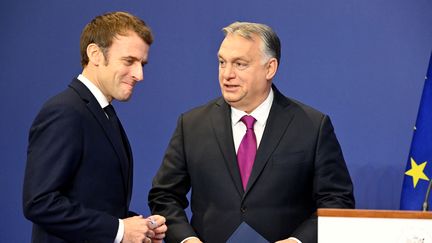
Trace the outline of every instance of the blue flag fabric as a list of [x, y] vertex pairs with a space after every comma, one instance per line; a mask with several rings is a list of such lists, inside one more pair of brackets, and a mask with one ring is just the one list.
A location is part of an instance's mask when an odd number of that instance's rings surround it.
[[[425, 81], [422, 95], [411, 145], [410, 152], [405, 172], [402, 190], [400, 208], [402, 210], [422, 210], [422, 206], [424, 201], [429, 184], [432, 179], [432, 53]], [[431, 205], [431, 197], [428, 198], [429, 205]]]

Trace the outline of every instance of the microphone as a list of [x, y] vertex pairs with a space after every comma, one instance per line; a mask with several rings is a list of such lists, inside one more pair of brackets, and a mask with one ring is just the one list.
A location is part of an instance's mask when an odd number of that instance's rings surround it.
[[432, 185], [432, 178], [429, 182], [429, 184], [428, 188], [426, 192], [425, 199], [423, 203], [422, 210], [424, 212], [428, 211], [428, 201]]

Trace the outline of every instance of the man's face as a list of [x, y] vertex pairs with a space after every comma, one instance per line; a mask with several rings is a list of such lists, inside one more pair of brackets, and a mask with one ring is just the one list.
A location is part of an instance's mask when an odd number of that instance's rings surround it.
[[269, 71], [269, 62], [265, 62], [266, 58], [261, 50], [261, 40], [257, 36], [253, 36], [252, 40], [247, 39], [235, 34], [228, 34], [222, 42], [218, 53], [219, 63], [219, 81], [222, 94], [227, 103], [233, 107], [244, 111], [250, 113], [266, 99], [271, 87], [271, 78], [274, 76]]
[[148, 59], [149, 45], [142, 40], [135, 32], [128, 32], [130, 33], [126, 36], [117, 35], [113, 40], [112, 44], [107, 53], [106, 58], [102, 57], [98, 67], [96, 81], [98, 86], [110, 102], [114, 99], [121, 101], [127, 101], [131, 97], [135, 84], [139, 81], [143, 80], [143, 68]]

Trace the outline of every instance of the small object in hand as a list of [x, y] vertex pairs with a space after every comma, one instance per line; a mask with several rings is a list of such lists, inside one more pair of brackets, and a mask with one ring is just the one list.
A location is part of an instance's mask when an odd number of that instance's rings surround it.
[[156, 220], [155, 220], [151, 217], [146, 218], [149, 220], [149, 227], [150, 229], [154, 229], [158, 227]]

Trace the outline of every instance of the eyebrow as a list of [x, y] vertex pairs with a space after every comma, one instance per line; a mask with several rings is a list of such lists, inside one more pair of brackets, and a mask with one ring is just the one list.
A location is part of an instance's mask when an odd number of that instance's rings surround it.
[[138, 61], [143, 65], [148, 64], [148, 61], [146, 60], [141, 61], [137, 58], [133, 56], [127, 56], [120, 58], [123, 60], [131, 60]]
[[[238, 57], [235, 57], [231, 60], [234, 61], [239, 61], [239, 60], [241, 61], [250, 62], [250, 60], [242, 56]], [[219, 54], [217, 55], [218, 59], [220, 59], [227, 60], [227, 59], [223, 57]]]

